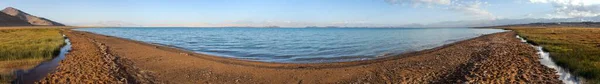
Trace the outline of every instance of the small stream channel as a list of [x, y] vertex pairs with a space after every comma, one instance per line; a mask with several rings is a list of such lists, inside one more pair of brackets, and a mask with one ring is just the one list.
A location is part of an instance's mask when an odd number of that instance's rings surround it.
[[54, 71], [59, 64], [60, 61], [64, 59], [66, 54], [71, 50], [71, 44], [69, 39], [64, 35], [66, 46], [65, 44], [60, 50], [60, 52], [58, 56], [49, 61], [42, 62], [42, 63], [31, 69], [27, 70], [19, 70], [15, 72], [16, 77], [17, 77], [13, 82], [13, 84], [34, 84], [35, 82], [40, 80], [46, 76], [50, 73]]
[[526, 43], [533, 47], [539, 52], [536, 53], [540, 55], [542, 59], [540, 61], [542, 64], [548, 67], [556, 70], [557, 71], [557, 75], [559, 75], [559, 79], [564, 82], [562, 83], [569, 84], [581, 84], [581, 80], [577, 77], [571, 74], [568, 70], [556, 65], [557, 64], [553, 62], [552, 58], [550, 58], [549, 54], [550, 53], [543, 50], [543, 47], [536, 45], [531, 44], [529, 43], [523, 38], [517, 35], [516, 38], [520, 39], [522, 41], [520, 42]]

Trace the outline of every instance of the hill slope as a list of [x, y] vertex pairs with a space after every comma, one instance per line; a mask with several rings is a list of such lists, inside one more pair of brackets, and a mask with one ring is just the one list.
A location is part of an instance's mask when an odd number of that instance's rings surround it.
[[[15, 18], [15, 17], [32, 25], [39, 26], [64, 26], [66, 25], [56, 22], [40, 17], [34, 16], [12, 7], [8, 7], [3, 10], [2, 9], [2, 13], [6, 13], [5, 14], [13, 17], [0, 17], [0, 19], [11, 18]], [[5, 26], [15, 25], [17, 24], [8, 24]]]
[[0, 26], [31, 26], [31, 24], [29, 24], [29, 23], [25, 21], [20, 19], [21, 18], [15, 17], [14, 17], [10, 15], [4, 13], [0, 13]]

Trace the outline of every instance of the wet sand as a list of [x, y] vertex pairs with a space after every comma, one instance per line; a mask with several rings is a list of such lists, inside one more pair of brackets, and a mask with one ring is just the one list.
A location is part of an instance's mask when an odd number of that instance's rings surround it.
[[427, 50], [372, 60], [348, 62], [315, 64], [295, 64], [271, 63], [247, 61], [200, 54], [178, 49], [150, 44], [124, 39], [85, 32], [66, 30], [65, 34], [71, 39], [73, 49], [60, 64], [58, 70], [39, 82], [44, 83], [173, 83], [177, 84], [220, 83], [230, 84], [235, 83], [296, 83], [303, 84], [326, 83], [445, 83], [551, 83], [561, 83], [553, 69], [543, 66], [539, 61], [540, 57], [536, 53], [535, 49], [517, 39], [514, 32], [506, 32], [487, 35]]

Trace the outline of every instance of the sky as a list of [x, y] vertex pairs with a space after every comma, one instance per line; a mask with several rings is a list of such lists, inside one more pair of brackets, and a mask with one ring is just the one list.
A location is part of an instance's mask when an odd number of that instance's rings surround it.
[[316, 26], [397, 26], [428, 24], [452, 21], [487, 21], [511, 19], [538, 18], [546, 19], [561, 18], [596, 17], [600, 15], [600, 0], [0, 0], [0, 7], [13, 7], [34, 15], [46, 18], [69, 25], [116, 25], [157, 26], [186, 26], [209, 27], [240, 26], [272, 26], [293, 27]]

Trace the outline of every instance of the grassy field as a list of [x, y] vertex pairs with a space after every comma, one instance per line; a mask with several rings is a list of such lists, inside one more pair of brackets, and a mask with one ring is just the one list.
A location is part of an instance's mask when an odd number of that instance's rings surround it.
[[5, 83], [11, 80], [11, 75], [13, 70], [18, 69], [26, 69], [31, 68], [43, 61], [50, 59], [58, 54], [60, 49], [64, 44], [64, 39], [60, 33], [60, 29], [14, 29], [0, 29], [0, 83]]
[[545, 50], [549, 52], [552, 59], [560, 66], [567, 67], [570, 71], [579, 76], [584, 77], [588, 83], [593, 84], [600, 83], [600, 28], [516, 28], [510, 30], [515, 30], [521, 36], [532, 42], [537, 45], [541, 45]]

